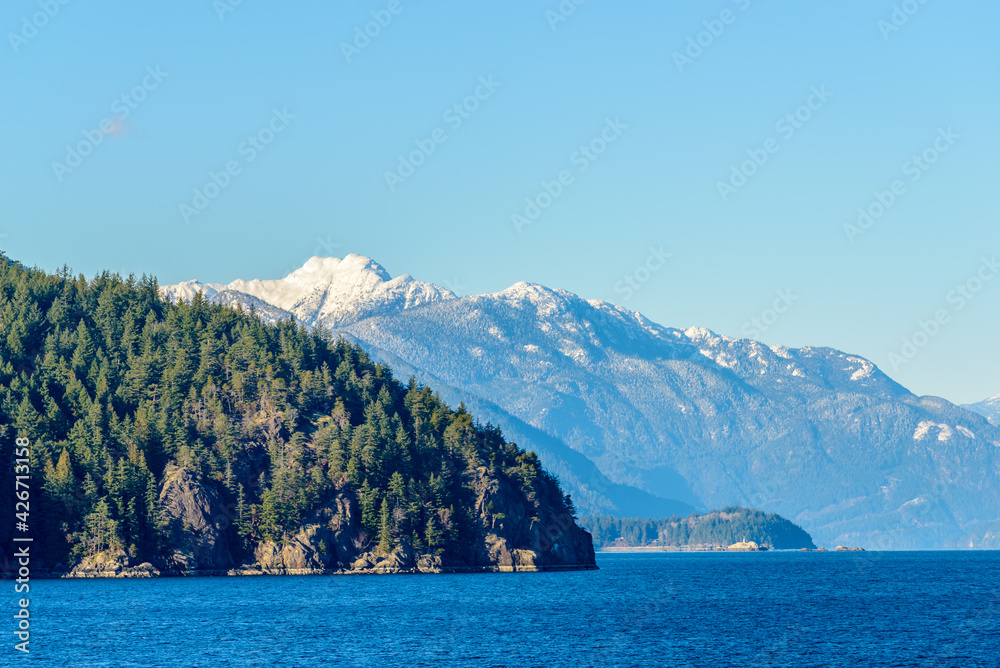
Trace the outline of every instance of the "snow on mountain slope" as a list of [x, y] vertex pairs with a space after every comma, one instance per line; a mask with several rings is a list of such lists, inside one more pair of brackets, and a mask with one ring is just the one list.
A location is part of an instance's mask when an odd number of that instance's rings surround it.
[[245, 311], [253, 310], [266, 322], [273, 323], [294, 318], [293, 314], [285, 310], [272, 305], [257, 297], [231, 289], [226, 288], [214, 293], [208, 300], [211, 303], [217, 303], [236, 308], [241, 308]]
[[[866, 359], [827, 348], [792, 349], [722, 336], [701, 328], [682, 330], [661, 326], [626, 308], [529, 283], [519, 283], [501, 292], [458, 299], [448, 291], [404, 277], [393, 279], [368, 258], [349, 256], [342, 261], [314, 259], [282, 281], [240, 281], [224, 286], [187, 283], [164, 290], [178, 297], [202, 288], [221, 301], [224, 288], [258, 298], [306, 323], [341, 329], [396, 368], [412, 370], [423, 383], [449, 388], [449, 399], [465, 400], [554, 465], [584, 509], [607, 510], [615, 492], [631, 487], [703, 508], [743, 502], [793, 518], [821, 542], [861, 544], [871, 547], [1000, 547], [1000, 430], [983, 418], [936, 397], [915, 397]], [[601, 476], [587, 472], [588, 459], [599, 466]], [[566, 446], [585, 458], [575, 459]]]
[[[408, 276], [393, 278], [373, 260], [352, 254], [343, 258], [312, 258], [300, 269], [281, 280], [238, 280], [228, 284], [204, 284], [194, 280], [160, 289], [166, 298], [191, 300], [199, 291], [211, 302], [254, 311], [267, 322], [275, 322], [292, 317], [307, 325], [318, 325], [332, 330], [373, 314], [388, 314], [438, 301], [455, 300], [452, 293], [440, 287], [415, 281]], [[423, 383], [433, 387], [454, 404], [464, 401], [477, 409], [477, 416], [495, 423], [527, 449], [539, 452], [548, 466], [569, 485], [581, 511], [637, 515], [642, 513], [687, 514], [695, 508], [681, 501], [659, 498], [647, 492], [611, 482], [598, 471], [595, 465], [554, 438], [529, 426], [493, 404], [460, 388], [451, 388], [429, 373], [408, 367], [401, 359], [362, 341], [376, 360], [390, 364], [400, 374], [416, 373]]]
[[980, 402], [973, 404], [965, 404], [963, 407], [986, 417], [994, 425], [1000, 426], [1000, 394]]
[[170, 299], [191, 299], [199, 290], [209, 299], [224, 291], [246, 294], [292, 315], [303, 324], [333, 328], [367, 316], [410, 308], [424, 304], [456, 298], [452, 292], [435, 285], [417, 281], [406, 275], [392, 278], [383, 267], [370, 258], [349, 253], [344, 259], [313, 257], [301, 267], [284, 278], [273, 280], [236, 280], [227, 285], [207, 284], [191, 281], [162, 288], [161, 292]]
[[[611, 480], [705, 507], [740, 502], [771, 509], [797, 520], [823, 542], [848, 542], [895, 547], [966, 546], [995, 540], [996, 533], [979, 532], [980, 525], [997, 519], [1000, 502], [1000, 432], [983, 420], [941, 399], [915, 397], [865, 359], [826, 348], [790, 349], [723, 337], [703, 329], [678, 330], [656, 325], [641, 315], [604, 302], [584, 300], [568, 292], [522, 283], [501, 292], [442, 302], [388, 316], [368, 318], [346, 327], [353, 335], [454, 386], [490, 400], [524, 422], [551, 435], [592, 459]], [[934, 424], [934, 439], [915, 438], [923, 423]]]

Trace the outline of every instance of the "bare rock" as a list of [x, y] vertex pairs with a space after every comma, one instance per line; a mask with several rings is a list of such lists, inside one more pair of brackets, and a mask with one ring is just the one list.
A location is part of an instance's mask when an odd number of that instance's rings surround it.
[[225, 570], [233, 567], [233, 560], [226, 541], [225, 530], [229, 525], [229, 520], [218, 493], [204, 482], [199, 473], [169, 464], [164, 471], [159, 497], [159, 505], [171, 536], [169, 543], [173, 548], [169, 561], [179, 571]]
[[120, 550], [107, 550], [86, 557], [64, 576], [68, 578], [130, 578], [155, 577], [160, 575], [160, 571], [147, 561], [136, 565], [124, 551]]
[[545, 496], [547, 490], [543, 488], [538, 495], [526, 496], [512, 480], [500, 475], [489, 475], [485, 469], [479, 469], [475, 483], [477, 498], [475, 508], [482, 534], [475, 552], [473, 566], [504, 572], [596, 568], [595, 555], [591, 535], [577, 525], [574, 516], [562, 508], [561, 499], [552, 499]]
[[733, 544], [728, 547], [728, 551], [763, 551], [768, 548], [759, 545], [753, 541], [742, 541]]
[[444, 572], [442, 558], [436, 555], [425, 554], [420, 556], [416, 561], [416, 568], [418, 572], [425, 573], [439, 573]]
[[255, 550], [254, 557], [257, 562], [253, 565], [267, 573], [281, 573], [294, 574], [321, 573], [331, 569], [352, 567], [357, 560], [357, 549], [354, 544], [356, 529], [354, 521], [355, 514], [352, 499], [340, 494], [334, 500], [331, 508], [321, 508], [305, 520], [295, 535], [282, 541], [262, 541]]

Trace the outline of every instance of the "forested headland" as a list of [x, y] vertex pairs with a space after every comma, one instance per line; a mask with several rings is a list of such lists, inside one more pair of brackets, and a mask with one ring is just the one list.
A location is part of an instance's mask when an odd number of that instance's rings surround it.
[[[142, 563], [156, 570], [224, 569], [242, 565], [269, 564], [278, 570], [372, 567], [394, 555], [388, 566], [403, 570], [423, 559], [431, 570], [448, 566], [503, 569], [588, 566], [594, 563], [589, 537], [575, 525], [572, 502], [534, 455], [506, 441], [498, 428], [481, 424], [462, 406], [450, 408], [429, 388], [396, 380], [388, 367], [373, 363], [363, 349], [288, 321], [269, 326], [254, 314], [206, 302], [199, 294], [190, 302], [169, 303], [160, 296], [156, 280], [103, 273], [90, 280], [64, 269], [53, 275], [0, 257], [0, 457], [12, 461], [15, 436], [31, 439], [31, 532], [38, 566], [69, 570], [80, 562], [125, 565]], [[0, 539], [8, 546], [15, 527], [8, 512], [0, 524]], [[14, 486], [5, 481], [0, 494], [6, 508], [14, 508]]]

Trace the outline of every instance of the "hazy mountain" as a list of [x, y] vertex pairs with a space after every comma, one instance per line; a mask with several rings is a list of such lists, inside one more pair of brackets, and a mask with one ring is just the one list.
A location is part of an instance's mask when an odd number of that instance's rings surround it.
[[973, 404], [965, 404], [963, 407], [986, 417], [992, 424], [1000, 426], [1000, 394], [980, 402]]
[[[547, 465], [562, 476], [584, 512], [608, 513], [616, 503], [602, 479], [706, 508], [741, 503], [781, 513], [802, 525], [821, 543], [861, 544], [871, 547], [1000, 546], [1000, 430], [985, 419], [939, 398], [914, 396], [865, 359], [828, 348], [790, 349], [723, 337], [701, 328], [682, 330], [662, 326], [622, 307], [523, 282], [499, 293], [461, 298], [406, 277], [392, 279], [373, 261], [355, 256], [356, 279], [371, 281], [334, 295], [339, 308], [305, 318], [285, 301], [263, 300], [294, 313], [304, 322], [343, 329], [397, 369], [409, 368], [423, 381], [474, 404], [476, 413], [494, 421], [523, 445], [539, 451]], [[379, 286], [404, 279], [423, 299], [403, 301]], [[603, 477], [585, 473], [587, 460], [597, 465]], [[301, 276], [296, 284], [303, 293], [314, 294]], [[229, 289], [269, 282], [252, 281], [231, 283]], [[349, 295], [362, 295], [362, 305], [354, 306]], [[587, 458], [573, 463], [572, 450]], [[306, 267], [327, 263], [314, 258]]]

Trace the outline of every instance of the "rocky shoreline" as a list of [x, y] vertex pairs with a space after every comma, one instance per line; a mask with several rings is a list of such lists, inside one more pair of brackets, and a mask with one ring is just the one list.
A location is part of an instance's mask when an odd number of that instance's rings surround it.
[[[404, 537], [389, 553], [380, 552], [361, 532], [357, 499], [346, 486], [304, 520], [296, 532], [278, 540], [259, 541], [252, 554], [237, 559], [230, 547], [231, 515], [218, 494], [198, 473], [168, 464], [160, 487], [159, 507], [170, 528], [170, 550], [155, 561], [139, 561], [121, 549], [109, 549], [88, 556], [72, 566], [59, 565], [31, 570], [33, 578], [133, 578], [211, 576], [317, 575], [527, 572], [597, 569], [591, 535], [579, 527], [571, 514], [556, 511], [550, 499], [525, 497], [509, 479], [490, 475], [482, 468], [472, 478], [475, 538], [458, 553], [441, 554], [417, 552]], [[15, 578], [17, 570], [0, 548], [0, 578]]]
[[[528, 564], [469, 566], [441, 564], [439, 557], [424, 555], [412, 566], [396, 564], [384, 559], [371, 566], [344, 568], [266, 568], [257, 565], [246, 565], [226, 570], [160, 570], [147, 561], [135, 566], [111, 565], [102, 569], [89, 569], [77, 567], [70, 571], [37, 570], [30, 575], [34, 579], [128, 579], [174, 577], [225, 577], [375, 575], [401, 574], [406, 575], [433, 574], [492, 573], [521, 573], [590, 570], [598, 570], [596, 564], [583, 564], [573, 565], [565, 564], [536, 566]], [[13, 580], [16, 574], [0, 573], [0, 580]]]

